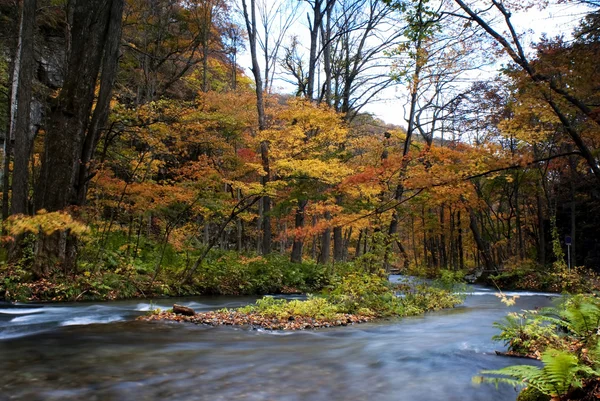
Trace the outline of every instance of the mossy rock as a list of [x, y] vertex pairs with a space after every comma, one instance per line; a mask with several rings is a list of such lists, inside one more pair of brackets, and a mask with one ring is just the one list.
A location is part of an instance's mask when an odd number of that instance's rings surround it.
[[518, 396], [517, 401], [550, 401], [551, 397], [542, 393], [537, 389], [533, 387], [529, 387], [522, 390]]

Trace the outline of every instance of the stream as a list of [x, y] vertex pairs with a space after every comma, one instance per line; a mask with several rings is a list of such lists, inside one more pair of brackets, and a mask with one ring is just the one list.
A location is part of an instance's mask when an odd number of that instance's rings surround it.
[[515, 400], [518, 392], [510, 386], [474, 385], [471, 378], [483, 369], [496, 369], [516, 363], [537, 363], [533, 361], [496, 356], [494, 352], [505, 348], [490, 338], [498, 332], [491, 323], [502, 319], [508, 312], [550, 305], [554, 295], [525, 292], [508, 292], [507, 295], [521, 295], [514, 306], [509, 308], [502, 304], [491, 289], [479, 286], [470, 286], [471, 292], [464, 304], [454, 309], [428, 313], [424, 316], [313, 331], [277, 332], [228, 327], [211, 327], [162, 322], [137, 322], [136, 317], [155, 307], [168, 308], [175, 302], [203, 311], [234, 307], [250, 303], [254, 298], [226, 297], [201, 297], [148, 301], [144, 300], [67, 304], [0, 304], [0, 400], [259, 400], [340, 400], [417, 401], [450, 400], [463, 401]]

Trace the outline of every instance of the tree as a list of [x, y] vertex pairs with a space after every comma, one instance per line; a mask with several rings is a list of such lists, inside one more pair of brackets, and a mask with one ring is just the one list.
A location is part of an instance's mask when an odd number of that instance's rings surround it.
[[[34, 35], [36, 28], [36, 14], [37, 0], [25, 0], [22, 5], [21, 12], [19, 35], [17, 50], [13, 64], [12, 94], [10, 120], [10, 129], [6, 138], [6, 144], [14, 139], [14, 166], [12, 180], [11, 214], [27, 214], [29, 210], [28, 204], [29, 200], [29, 163], [33, 144], [34, 134], [30, 122], [32, 95], [32, 87], [35, 67], [34, 52]], [[6, 158], [10, 159], [10, 152], [6, 152]], [[3, 207], [8, 208], [7, 203]]]
[[[115, 77], [123, 7], [123, 0], [99, 1], [92, 2], [78, 0], [69, 4], [67, 15], [72, 16], [72, 25], [68, 39], [69, 47], [68, 64], [63, 87], [53, 102], [47, 125], [39, 180], [35, 193], [35, 210], [58, 211], [74, 205], [81, 205], [85, 197], [86, 185], [82, 185], [82, 172], [93, 153], [94, 147], [107, 116], [111, 92]], [[69, 237], [69, 232], [61, 232], [48, 236], [41, 234], [37, 248], [36, 257], [37, 275], [46, 275], [52, 262], [59, 262], [68, 270], [75, 269], [76, 249], [76, 241]], [[94, 96], [97, 82], [100, 86], [100, 96], [94, 108]]]
[[[487, 13], [477, 12], [474, 7], [461, 0], [453, 0], [467, 15], [462, 17], [473, 21], [491, 37], [507, 54], [512, 60], [528, 77], [544, 95], [545, 100], [560, 120], [566, 133], [578, 149], [599, 182], [600, 182], [600, 167], [597, 159], [574, 125], [574, 121], [569, 117], [569, 113], [562, 103], [566, 103], [587, 119], [596, 124], [600, 124], [600, 115], [588, 99], [583, 98], [572, 92], [570, 88], [566, 86], [554, 75], [545, 73], [534, 65], [527, 56], [520, 38], [511, 20], [511, 13], [502, 1], [490, 0]], [[490, 11], [495, 11], [498, 16], [503, 19], [507, 30], [506, 34], [499, 33], [488, 20], [484, 19]]]

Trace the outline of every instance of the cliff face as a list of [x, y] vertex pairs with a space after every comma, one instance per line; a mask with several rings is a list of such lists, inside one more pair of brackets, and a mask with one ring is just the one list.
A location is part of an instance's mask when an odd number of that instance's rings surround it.
[[[66, 59], [66, 48], [65, 31], [61, 24], [57, 26], [47, 26], [41, 22], [35, 34], [35, 78], [33, 84], [33, 100], [31, 106], [31, 125], [32, 135], [36, 134], [40, 127], [44, 118], [47, 99], [55, 91], [61, 88], [64, 82]], [[12, 63], [15, 51], [16, 41], [14, 37], [18, 24], [18, 16], [13, 7], [9, 7], [0, 2], [0, 128], [0, 143], [3, 143], [7, 133], [10, 105], [9, 91], [11, 87], [12, 77]]]

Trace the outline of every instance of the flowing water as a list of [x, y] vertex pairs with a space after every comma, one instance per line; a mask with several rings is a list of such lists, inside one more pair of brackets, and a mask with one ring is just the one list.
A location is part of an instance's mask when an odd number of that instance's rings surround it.
[[[517, 392], [510, 386], [472, 385], [472, 377], [483, 369], [495, 369], [517, 363], [536, 363], [525, 360], [496, 356], [494, 351], [503, 349], [502, 344], [494, 343], [490, 338], [498, 331], [491, 325], [511, 311], [550, 305], [552, 294], [521, 293], [516, 305], [510, 309], [503, 305], [490, 289], [475, 286], [463, 305], [451, 310], [429, 313], [425, 316], [314, 331], [294, 332], [274, 332], [227, 327], [209, 327], [175, 323], [133, 321], [136, 317], [155, 307], [169, 308], [174, 300], [158, 300], [153, 303], [136, 301], [84, 304], [18, 305], [0, 304], [0, 400], [293, 400], [379, 400], [417, 401], [438, 400], [516, 400]], [[205, 297], [175, 300], [200, 311], [239, 306], [251, 302], [251, 298]]]

